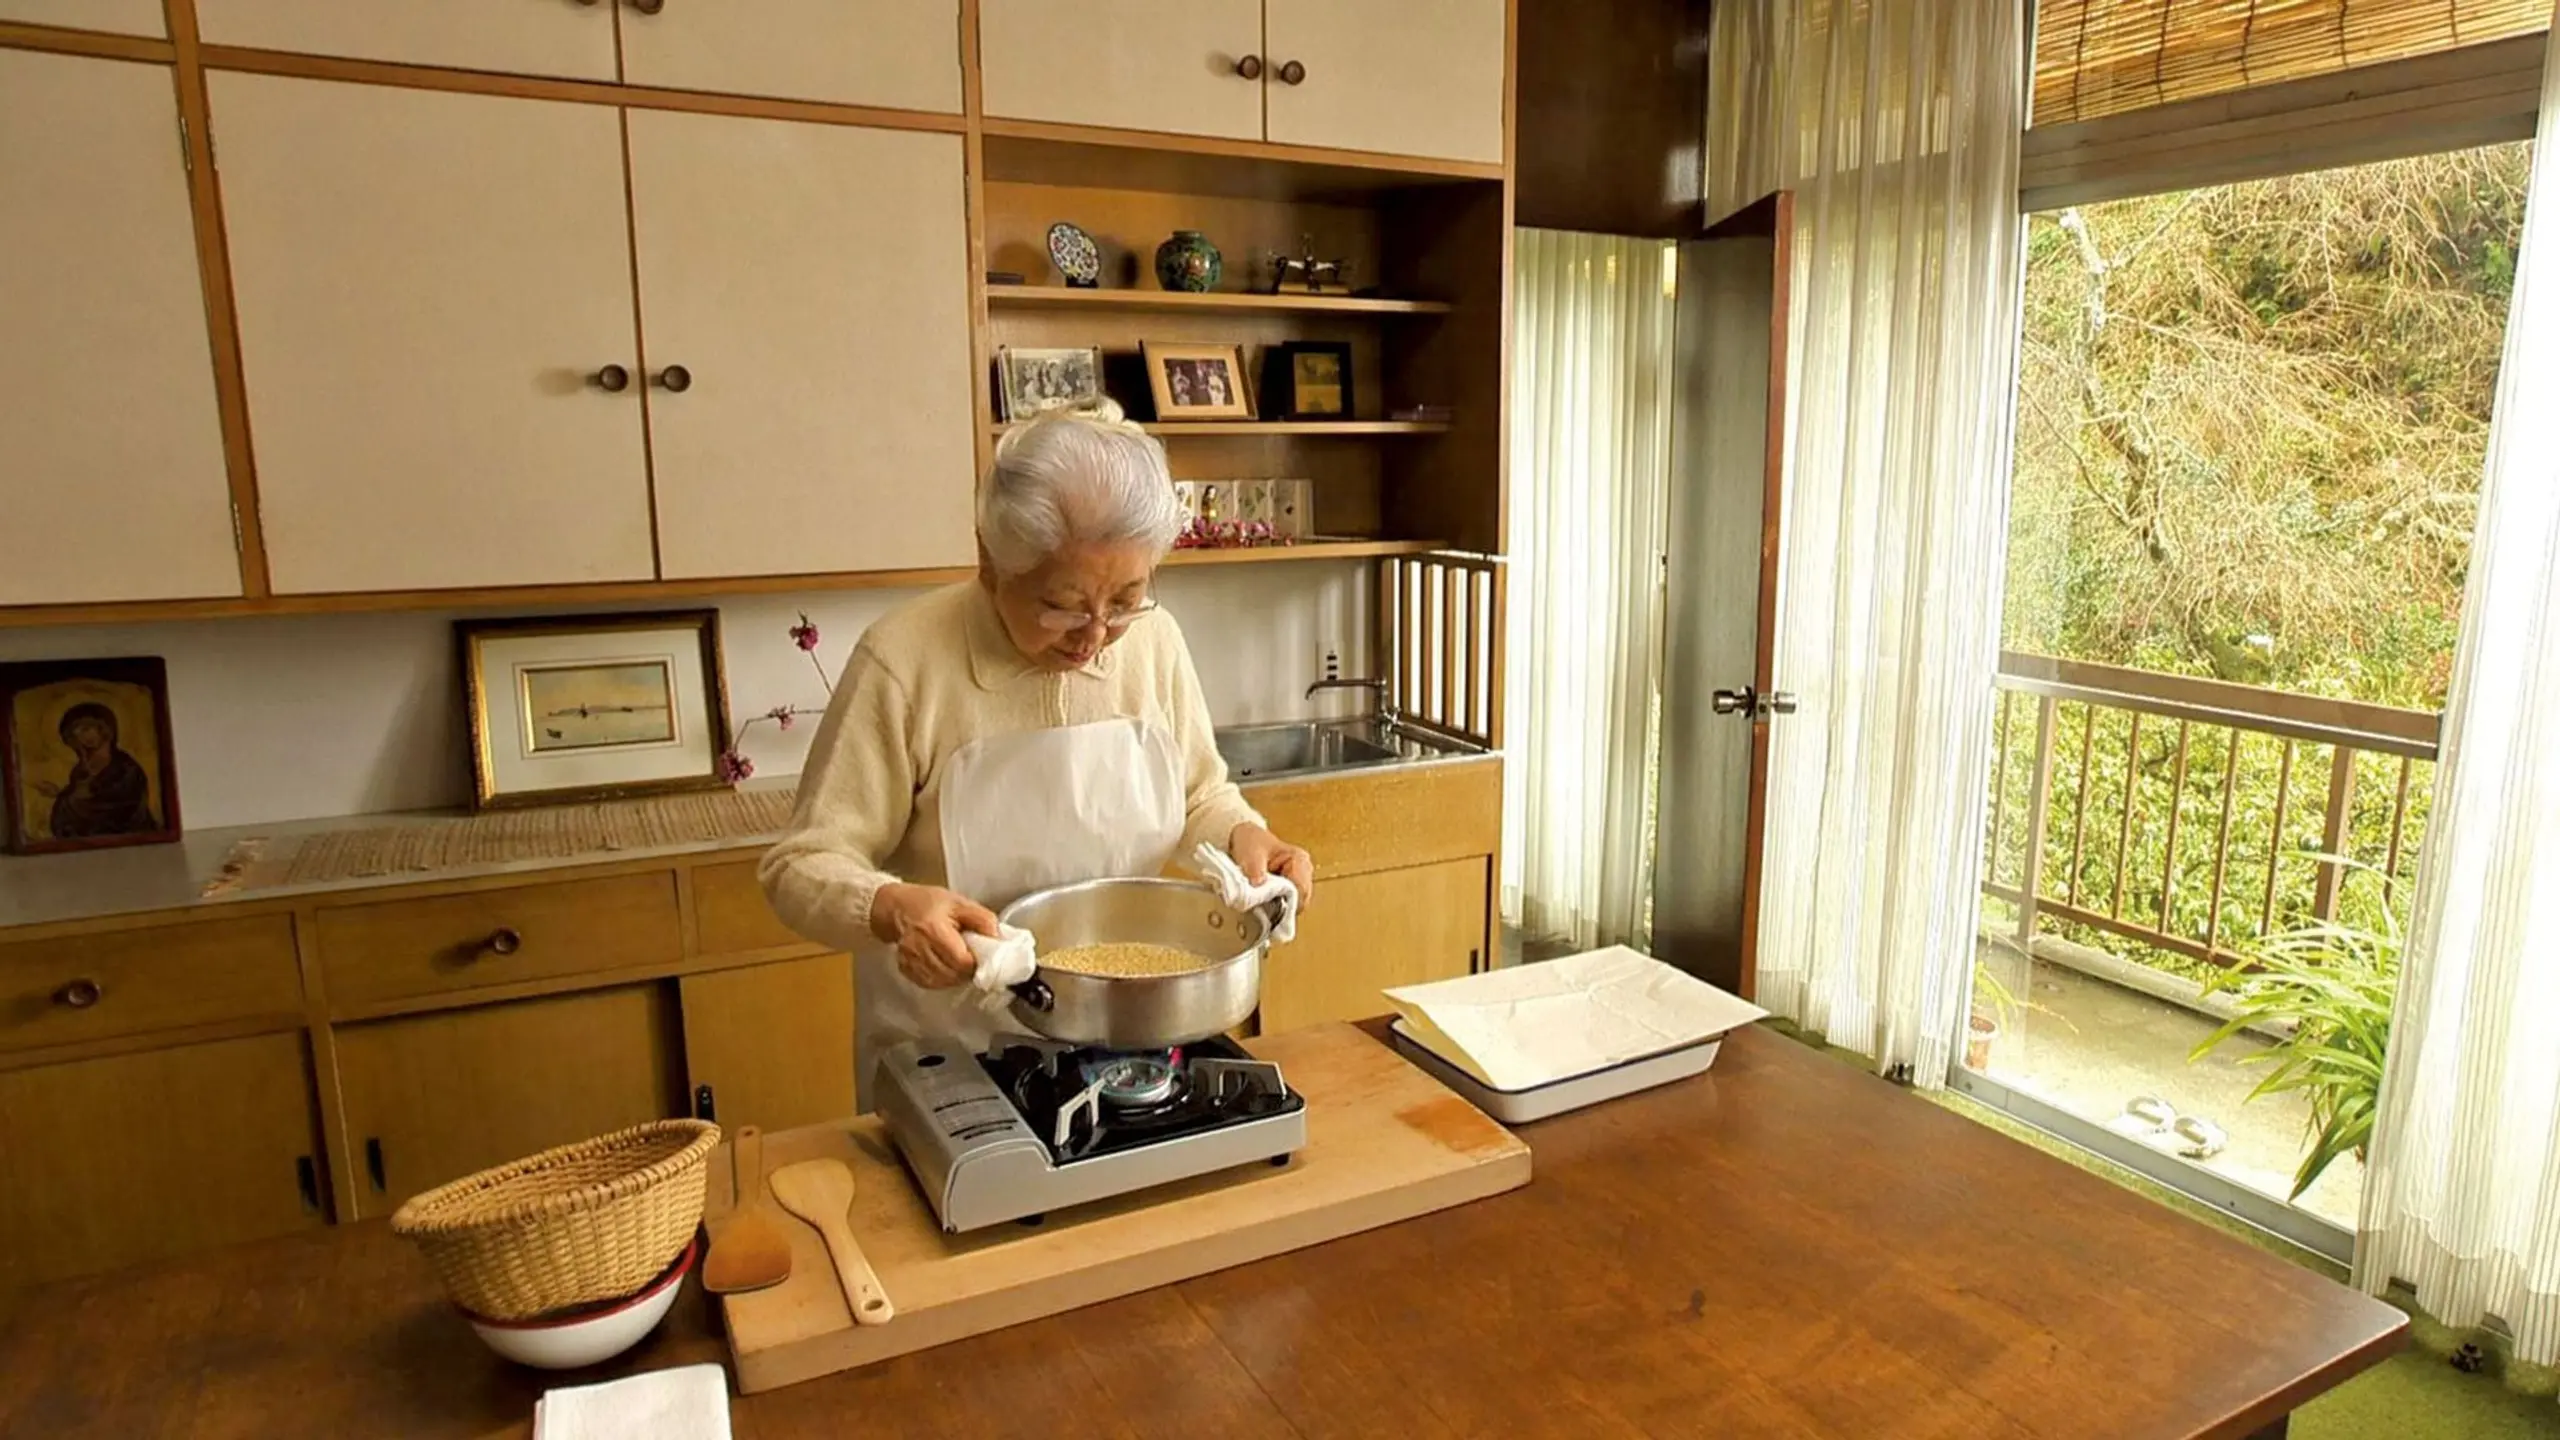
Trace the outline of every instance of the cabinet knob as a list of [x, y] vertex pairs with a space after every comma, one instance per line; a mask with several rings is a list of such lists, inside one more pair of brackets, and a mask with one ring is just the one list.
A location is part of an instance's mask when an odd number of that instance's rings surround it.
[[72, 980], [58, 989], [53, 996], [55, 1003], [71, 1009], [86, 1009], [95, 1006], [103, 997], [103, 987], [96, 981], [85, 977]]
[[1234, 69], [1239, 76], [1248, 80], [1260, 80], [1264, 71], [1264, 66], [1261, 56], [1248, 54], [1238, 59], [1235, 63]]
[[1283, 83], [1293, 86], [1301, 84], [1306, 77], [1306, 68], [1300, 61], [1292, 60], [1281, 65], [1277, 72], [1278, 77]]
[[619, 393], [627, 389], [630, 382], [630, 372], [623, 366], [616, 364], [608, 364], [590, 376], [590, 383], [610, 393]]
[[664, 9], [665, 0], [625, 0], [631, 9], [645, 15], [657, 15]]
[[659, 373], [656, 383], [662, 388], [670, 392], [681, 393], [688, 390], [693, 382], [689, 369], [681, 365], [669, 365]]
[[512, 955], [520, 950], [522, 943], [521, 933], [514, 928], [502, 926], [491, 933], [484, 943], [482, 948], [499, 955]]

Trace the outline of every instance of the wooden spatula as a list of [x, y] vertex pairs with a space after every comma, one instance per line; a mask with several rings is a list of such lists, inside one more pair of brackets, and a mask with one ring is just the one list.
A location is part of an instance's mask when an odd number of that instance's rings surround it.
[[770, 1178], [773, 1193], [785, 1209], [817, 1229], [824, 1240], [856, 1323], [877, 1325], [891, 1320], [895, 1310], [851, 1231], [848, 1218], [855, 1191], [853, 1174], [840, 1160], [818, 1159], [795, 1163], [775, 1171]]
[[736, 1201], [729, 1213], [711, 1229], [711, 1247], [702, 1269], [703, 1288], [718, 1295], [766, 1289], [787, 1280], [794, 1266], [790, 1244], [766, 1198], [761, 1159], [761, 1130], [743, 1125], [732, 1133], [731, 1154]]

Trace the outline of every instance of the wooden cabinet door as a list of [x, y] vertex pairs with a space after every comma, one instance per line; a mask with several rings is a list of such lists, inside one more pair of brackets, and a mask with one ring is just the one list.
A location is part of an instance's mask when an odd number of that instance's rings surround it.
[[[958, 136], [655, 111], [629, 114], [634, 225], [649, 369], [649, 412], [663, 574], [669, 579], [966, 565], [975, 557], [971, 517], [974, 439], [963, 143]], [[680, 391], [668, 378], [679, 367], [687, 378]]]
[[980, 54], [985, 112], [994, 117], [1259, 140], [1263, 135], [1263, 86], [1237, 72], [1238, 61], [1262, 54], [1263, 0], [1115, 0], [1103, 5], [1063, 5], [1051, 0], [981, 0]]
[[[216, 72], [209, 77], [268, 558], [279, 593], [395, 590], [647, 579], [653, 570], [619, 115], [612, 107]], [[631, 372], [618, 394], [593, 382], [607, 364]]]
[[151, 36], [166, 35], [162, 0], [0, 0], [0, 21], [38, 24], [92, 31]]
[[[1267, 0], [1267, 119], [1269, 141], [1491, 163], [1504, 159], [1507, 6], [1501, 0]], [[1284, 76], [1291, 65], [1303, 67], [1302, 79], [1290, 84]]]
[[0, 1290], [149, 1261], [323, 1224], [311, 1085], [302, 1036], [293, 1032], [0, 1072], [0, 1235]]
[[345, 1176], [342, 1219], [386, 1215], [412, 1195], [510, 1159], [683, 1112], [677, 1019], [672, 988], [654, 983], [341, 1028], [335, 1038], [351, 1175]]
[[650, 15], [626, 8], [621, 15], [624, 77], [629, 84], [952, 113], [962, 110], [958, 0], [760, 0], [754, 4], [687, 4], [679, 0]]
[[1489, 859], [1471, 858], [1319, 882], [1315, 903], [1300, 918], [1295, 942], [1274, 948], [1265, 958], [1261, 982], [1260, 1029], [1269, 1034], [1323, 1021], [1367, 1019], [1392, 1009], [1379, 993], [1386, 988], [1470, 974], [1486, 951]]
[[207, 43], [476, 70], [610, 81], [616, 78], [614, 5], [605, 0], [312, 0], [195, 0], [201, 38]]
[[716, 1119], [724, 1126], [750, 1124], [777, 1131], [833, 1120], [855, 1113], [854, 1038], [855, 991], [850, 957], [839, 954], [685, 976], [680, 983], [689, 1092], [698, 1099], [703, 1087], [711, 1088]]
[[180, 146], [175, 86], [169, 67], [21, 51], [0, 51], [0, 337], [0, 465], [10, 503], [0, 530], [0, 605], [238, 595], [241, 588], [201, 277]]

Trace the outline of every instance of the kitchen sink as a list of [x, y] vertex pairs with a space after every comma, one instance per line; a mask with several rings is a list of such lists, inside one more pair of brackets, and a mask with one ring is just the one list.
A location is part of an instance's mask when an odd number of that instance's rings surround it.
[[1215, 744], [1228, 765], [1230, 778], [1239, 782], [1435, 759], [1469, 752], [1454, 746], [1425, 741], [1406, 731], [1388, 728], [1369, 718], [1334, 721], [1281, 723], [1221, 729], [1215, 733]]

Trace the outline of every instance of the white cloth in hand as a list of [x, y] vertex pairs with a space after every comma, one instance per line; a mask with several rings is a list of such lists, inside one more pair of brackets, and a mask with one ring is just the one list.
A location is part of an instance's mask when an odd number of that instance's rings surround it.
[[1235, 859], [1212, 843], [1204, 840], [1195, 847], [1192, 868], [1219, 891], [1223, 903], [1232, 910], [1242, 911], [1256, 908], [1278, 899], [1281, 911], [1268, 939], [1274, 944], [1285, 944], [1294, 940], [1295, 920], [1300, 898], [1296, 884], [1275, 871], [1259, 883], [1249, 881]]
[[992, 995], [1006, 991], [1012, 986], [1034, 978], [1037, 967], [1037, 947], [1033, 934], [1019, 927], [999, 925], [999, 935], [992, 937], [974, 932], [964, 932], [964, 939], [976, 961], [972, 981], [980, 992]]
[[533, 1440], [727, 1440], [731, 1433], [727, 1372], [718, 1364], [701, 1364], [638, 1374], [607, 1383], [549, 1390], [536, 1403]]

